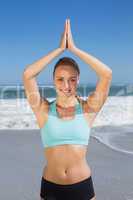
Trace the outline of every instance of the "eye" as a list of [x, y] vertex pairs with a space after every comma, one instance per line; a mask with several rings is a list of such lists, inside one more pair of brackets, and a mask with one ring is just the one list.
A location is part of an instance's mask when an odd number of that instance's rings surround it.
[[62, 78], [60, 78], [56, 80], [60, 81], [64, 81], [63, 80]]
[[71, 79], [72, 82], [75, 82], [77, 80], [75, 79]]

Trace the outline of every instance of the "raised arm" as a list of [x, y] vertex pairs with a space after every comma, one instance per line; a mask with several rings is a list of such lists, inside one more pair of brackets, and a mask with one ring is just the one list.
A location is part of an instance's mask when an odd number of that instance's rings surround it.
[[91, 66], [91, 67], [96, 73], [98, 77], [98, 82], [97, 82], [95, 91], [93, 91], [91, 95], [88, 96], [87, 101], [88, 104], [92, 111], [93, 112], [99, 112], [99, 111], [103, 105], [109, 93], [112, 77], [112, 70], [106, 65], [100, 61], [100, 60], [93, 56], [76, 47], [76, 46], [74, 43], [72, 36], [70, 24], [70, 20], [67, 20], [67, 29], [68, 37], [67, 35], [68, 43], [68, 50], [69, 50], [76, 55], [85, 62], [89, 65]]
[[34, 63], [29, 65], [24, 69], [23, 76], [24, 87], [25, 89], [27, 99], [33, 111], [38, 115], [40, 110], [41, 110], [42, 106], [48, 106], [49, 101], [48, 103], [47, 99], [43, 98], [42, 99], [39, 92], [39, 88], [37, 84], [36, 77], [42, 70], [46, 68], [46, 67], [52, 60], [63, 52], [66, 48], [66, 30], [67, 20], [65, 23], [64, 33], [62, 35], [59, 47], [40, 59], [35, 62]]

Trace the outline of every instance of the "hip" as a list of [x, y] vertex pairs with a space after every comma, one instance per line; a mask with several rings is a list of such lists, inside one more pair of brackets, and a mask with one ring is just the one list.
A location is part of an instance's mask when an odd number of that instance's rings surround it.
[[94, 199], [93, 197], [95, 197], [95, 193], [93, 184], [93, 180], [92, 180], [91, 176], [89, 177], [84, 179], [84, 180], [77, 182], [74, 184], [68, 184], [62, 185], [64, 184], [58, 184], [47, 180], [42, 177], [41, 183], [40, 196], [40, 197], [44, 199], [48, 199], [50, 200], [54, 199], [63, 200], [61, 199], [68, 200], [74, 200], [72, 199], [80, 200]]

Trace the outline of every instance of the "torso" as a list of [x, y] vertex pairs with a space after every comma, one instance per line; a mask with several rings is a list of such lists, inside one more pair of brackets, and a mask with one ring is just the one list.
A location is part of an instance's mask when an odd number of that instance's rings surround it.
[[[87, 162], [86, 159], [87, 146], [83, 145], [79, 145], [63, 144], [64, 145], [60, 145], [52, 147], [45, 148], [44, 153], [45, 156], [47, 160], [47, 165], [44, 167], [43, 172], [43, 177], [47, 180], [51, 181], [58, 184], [69, 184], [76, 183], [76, 182], [84, 180], [86, 178], [91, 176], [91, 171], [90, 167]], [[89, 111], [86, 102], [81, 99], [83, 111], [85, 114], [84, 113], [85, 120], [87, 120], [89, 126], [91, 127], [93, 122], [96, 115], [96, 113], [89, 113]], [[47, 116], [48, 111], [48, 107], [47, 110], [45, 107], [45, 115], [42, 114], [42, 118], [40, 118], [40, 122], [39, 124], [40, 128], [45, 125], [45, 123], [47, 120], [48, 114]], [[41, 119], [43, 118], [44, 120]], [[40, 124], [42, 123], [43, 125]]]
[[47, 150], [45, 150], [45, 156], [47, 159], [47, 166], [45, 166], [43, 173], [43, 177], [46, 179], [59, 184], [68, 184], [75, 183], [82, 180], [91, 175], [91, 171], [89, 166], [87, 163], [86, 159], [86, 155], [87, 147], [86, 147], [79, 145], [68, 145], [64, 144], [66, 145], [62, 145], [51, 148], [47, 148]]

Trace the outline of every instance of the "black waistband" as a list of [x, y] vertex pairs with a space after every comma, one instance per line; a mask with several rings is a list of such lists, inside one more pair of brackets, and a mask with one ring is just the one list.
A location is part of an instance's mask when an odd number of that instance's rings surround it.
[[65, 187], [76, 186], [80, 185], [85, 184], [92, 180], [91, 176], [87, 178], [78, 182], [70, 184], [58, 184], [48, 180], [43, 177], [42, 176], [42, 181], [48, 184], [50, 184], [56, 186]]

